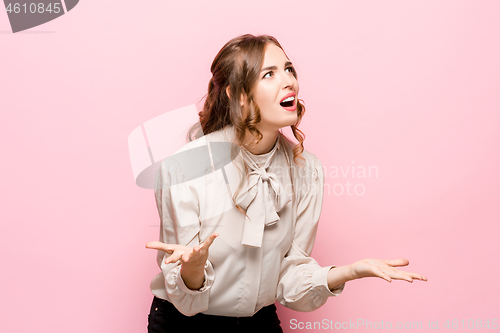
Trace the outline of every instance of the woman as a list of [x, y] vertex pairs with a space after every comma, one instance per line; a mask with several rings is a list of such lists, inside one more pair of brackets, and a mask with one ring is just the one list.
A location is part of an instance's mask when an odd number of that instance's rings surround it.
[[[303, 149], [304, 136], [297, 127], [306, 109], [298, 99], [299, 88], [296, 71], [277, 40], [269, 36], [244, 35], [231, 40], [220, 50], [211, 67], [212, 74], [204, 107], [200, 114], [200, 128], [195, 140], [187, 144], [180, 152], [208, 147], [209, 169], [192, 175], [192, 168], [201, 168], [200, 160], [182, 160], [187, 154], [178, 154], [162, 162], [157, 175], [156, 199], [161, 221], [160, 242], [150, 242], [145, 247], [158, 250], [158, 263], [162, 271], [152, 280], [151, 289], [155, 296], [151, 308], [148, 328], [150, 332], [172, 332], [210, 328], [231, 332], [282, 332], [276, 313], [275, 300], [296, 311], [312, 311], [323, 305], [329, 297], [340, 295], [347, 281], [365, 277], [377, 277], [387, 280], [427, 280], [423, 275], [401, 271], [394, 267], [408, 265], [407, 259], [389, 260], [365, 259], [349, 265], [321, 267], [310, 255], [313, 246], [322, 204], [324, 179], [322, 166], [316, 156]], [[278, 130], [289, 125], [299, 144], [293, 144]], [[232, 145], [230, 159], [223, 158], [215, 143]]]

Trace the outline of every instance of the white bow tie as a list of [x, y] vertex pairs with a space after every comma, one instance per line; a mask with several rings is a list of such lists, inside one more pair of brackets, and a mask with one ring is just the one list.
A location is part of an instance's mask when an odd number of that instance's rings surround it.
[[245, 149], [241, 149], [243, 158], [250, 170], [247, 181], [242, 188], [235, 201], [241, 207], [246, 210], [247, 217], [245, 219], [242, 240], [242, 244], [255, 247], [261, 247], [263, 236], [265, 226], [269, 226], [275, 224], [280, 218], [278, 214], [291, 199], [286, 190], [279, 181], [274, 173], [268, 173], [267, 170], [277, 150], [278, 142], [267, 161], [262, 167], [258, 167], [254, 160], [250, 157]]

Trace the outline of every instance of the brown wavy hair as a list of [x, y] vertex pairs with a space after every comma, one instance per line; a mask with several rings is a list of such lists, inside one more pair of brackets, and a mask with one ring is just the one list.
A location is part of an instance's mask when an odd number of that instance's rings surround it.
[[[256, 36], [249, 34], [245, 34], [232, 39], [223, 46], [214, 59], [211, 68], [212, 77], [208, 85], [208, 90], [202, 111], [198, 112], [200, 122], [196, 124], [188, 131], [188, 140], [191, 141], [207, 134], [220, 130], [229, 125], [233, 126], [235, 131], [234, 144], [242, 146], [247, 130], [253, 135], [254, 140], [250, 143], [257, 144], [264, 135], [254, 126], [261, 121], [260, 110], [253, 98], [255, 88], [259, 78], [265, 55], [266, 46], [271, 43], [277, 46], [285, 52], [275, 37], [267, 35]], [[305, 139], [304, 133], [297, 128], [305, 112], [305, 107], [302, 100], [297, 101], [297, 122], [290, 126], [293, 134], [298, 142], [293, 148], [293, 162], [299, 166], [298, 159], [304, 160], [301, 154], [304, 150], [303, 143]], [[249, 112], [246, 118], [241, 104], [241, 96], [245, 97]], [[237, 195], [244, 179], [232, 199]], [[292, 166], [286, 153], [290, 168]], [[229, 86], [229, 97], [226, 91]], [[246, 174], [248, 174], [247, 166], [245, 165]], [[295, 71], [293, 75], [297, 78]], [[280, 131], [281, 135], [285, 137]]]

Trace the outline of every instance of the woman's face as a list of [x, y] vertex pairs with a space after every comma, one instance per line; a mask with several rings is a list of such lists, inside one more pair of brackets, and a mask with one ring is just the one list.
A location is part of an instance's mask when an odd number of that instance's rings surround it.
[[256, 126], [259, 131], [263, 130], [272, 131], [288, 126], [293, 125], [297, 120], [297, 102], [299, 87], [298, 82], [295, 76], [295, 70], [281, 48], [269, 42], [266, 47], [264, 59], [261, 72], [254, 91], [254, 100], [260, 110], [261, 120]]

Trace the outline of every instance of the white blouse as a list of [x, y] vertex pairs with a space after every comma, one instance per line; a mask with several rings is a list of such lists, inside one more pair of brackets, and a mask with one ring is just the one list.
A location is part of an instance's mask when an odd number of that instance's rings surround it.
[[[327, 274], [332, 266], [322, 267], [310, 256], [313, 247], [322, 206], [324, 177], [321, 163], [315, 155], [305, 151], [301, 154], [305, 160], [304, 167], [297, 166], [293, 161], [293, 144], [280, 134], [273, 149], [267, 154], [255, 155], [233, 144], [234, 130], [231, 125], [221, 130], [209, 134], [187, 144], [174, 155], [162, 161], [157, 173], [155, 195], [161, 223], [159, 240], [165, 243], [186, 245], [192, 247], [199, 244], [215, 231], [219, 234], [209, 249], [209, 256], [205, 266], [205, 282], [200, 290], [191, 290], [186, 287], [180, 274], [180, 262], [165, 264], [165, 259], [170, 255], [158, 250], [157, 262], [162, 271], [151, 281], [151, 291], [155, 296], [169, 301], [182, 313], [189, 316], [199, 313], [228, 316], [252, 316], [263, 307], [272, 304], [277, 300], [284, 306], [299, 311], [312, 311], [324, 305], [329, 297], [338, 295], [344, 290], [345, 283], [331, 291], [327, 285]], [[249, 175], [235, 201], [246, 212], [246, 216], [234, 205], [232, 198], [244, 173], [243, 160], [247, 164]], [[236, 158], [231, 159], [229, 146], [236, 149]], [[293, 174], [293, 186], [289, 175]]]

